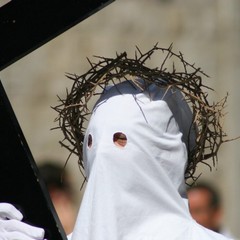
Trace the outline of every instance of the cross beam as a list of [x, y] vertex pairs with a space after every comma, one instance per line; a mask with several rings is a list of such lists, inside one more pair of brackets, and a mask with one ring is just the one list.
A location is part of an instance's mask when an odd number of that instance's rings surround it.
[[44, 44], [56, 37], [60, 34], [77, 24], [98, 11], [115, 0], [13, 0], [0, 7], [0, 71]]

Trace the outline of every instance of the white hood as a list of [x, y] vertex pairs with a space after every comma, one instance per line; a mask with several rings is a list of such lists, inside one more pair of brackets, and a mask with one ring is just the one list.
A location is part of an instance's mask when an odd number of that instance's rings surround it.
[[[128, 82], [124, 82], [113, 87], [104, 93], [96, 105], [86, 132], [84, 144], [84, 161], [88, 181], [84, 196], [73, 234], [72, 240], [192, 240], [225, 239], [225, 238], [201, 227], [191, 218], [186, 202], [182, 197], [184, 193], [184, 174], [187, 158], [187, 137], [191, 123], [191, 111], [178, 91], [168, 91], [151, 86], [148, 91], [143, 93]], [[114, 145], [113, 137], [116, 132], [124, 133], [128, 139], [124, 148]], [[93, 142], [88, 142], [91, 137]]]

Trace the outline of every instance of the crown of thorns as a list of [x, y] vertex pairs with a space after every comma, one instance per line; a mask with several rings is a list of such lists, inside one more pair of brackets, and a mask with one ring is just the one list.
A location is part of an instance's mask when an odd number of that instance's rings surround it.
[[[89, 106], [93, 96], [100, 95], [108, 85], [115, 84], [124, 81], [134, 81], [134, 78], [140, 78], [150, 84], [154, 83], [160, 87], [175, 88], [179, 89], [192, 110], [193, 116], [193, 124], [197, 127], [196, 138], [196, 144], [194, 148], [188, 151], [188, 162], [185, 174], [185, 179], [196, 179], [195, 173], [198, 162], [204, 163], [211, 168], [217, 163], [217, 153], [221, 144], [225, 141], [226, 134], [222, 131], [221, 118], [224, 116], [223, 111], [227, 97], [216, 103], [210, 104], [207, 99], [208, 95], [206, 91], [213, 90], [202, 83], [202, 77], [209, 77], [199, 68], [195, 67], [195, 64], [190, 64], [184, 60], [182, 52], [174, 53], [172, 50], [172, 45], [168, 48], [160, 48], [157, 44], [151, 49], [143, 54], [137, 46], [134, 58], [128, 58], [127, 53], [117, 54], [115, 58], [97, 57], [98, 62], [94, 63], [89, 60], [90, 66], [90, 70], [80, 76], [73, 74], [67, 74], [67, 77], [74, 81], [70, 91], [67, 90], [67, 95], [65, 99], [58, 97], [61, 103], [53, 108], [59, 113], [56, 119], [58, 126], [62, 131], [64, 138], [59, 143], [70, 151], [67, 162], [73, 153], [78, 157], [81, 172], [84, 168], [82, 154], [83, 141], [86, 128], [86, 124], [92, 111]], [[161, 64], [155, 68], [147, 67], [151, 58], [156, 52], [160, 53], [161, 59]]]

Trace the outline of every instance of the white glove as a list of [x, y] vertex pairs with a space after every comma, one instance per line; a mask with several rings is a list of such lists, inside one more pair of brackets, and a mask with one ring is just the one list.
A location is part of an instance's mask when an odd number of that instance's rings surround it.
[[34, 227], [23, 222], [21, 222], [23, 216], [20, 211], [19, 211], [12, 205], [8, 203], [0, 203], [0, 240], [42, 240], [44, 237], [44, 230], [40, 228], [36, 227]]

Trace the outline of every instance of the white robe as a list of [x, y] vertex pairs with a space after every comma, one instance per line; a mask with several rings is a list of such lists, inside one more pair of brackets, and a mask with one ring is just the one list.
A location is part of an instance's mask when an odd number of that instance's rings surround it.
[[[101, 98], [96, 105], [86, 132], [84, 144], [84, 156], [85, 166], [88, 182], [71, 240], [208, 240], [212, 239], [221, 240], [228, 239], [221, 235], [206, 229], [195, 222], [190, 215], [188, 207], [183, 197], [184, 193], [184, 174], [187, 158], [187, 136], [191, 119], [191, 112], [179, 92], [170, 90], [166, 94], [165, 89], [161, 89], [151, 86], [148, 91], [143, 93], [127, 82], [125, 82], [109, 89]], [[127, 136], [127, 143], [125, 147], [116, 146], [113, 141], [113, 134], [120, 131]], [[88, 146], [89, 134], [92, 138], [92, 146]]]

